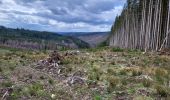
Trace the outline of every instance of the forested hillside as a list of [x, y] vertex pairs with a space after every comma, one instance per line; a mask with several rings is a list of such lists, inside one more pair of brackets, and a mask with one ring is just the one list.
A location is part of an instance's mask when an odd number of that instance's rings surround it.
[[22, 29], [16, 29], [6, 28], [2, 26], [0, 28], [0, 46], [5, 46], [19, 48], [35, 49], [39, 49], [43, 50], [45, 49], [49, 49], [53, 50], [54, 49], [58, 49], [59, 45], [60, 47], [73, 48], [85, 48], [89, 47], [88, 43], [85, 42], [79, 39], [68, 36], [63, 36], [55, 33], [45, 32], [34, 31]]
[[120, 16], [117, 16], [117, 17], [111, 31], [113, 31], [112, 32], [110, 40], [110, 45], [113, 46], [124, 48], [139, 49], [147, 51], [148, 50], [160, 51], [163, 48], [170, 48], [170, 0], [127, 0], [127, 2], [124, 6], [124, 8]]
[[101, 43], [105, 42], [106, 38], [107, 39], [110, 32], [77, 32], [71, 33], [73, 32], [67, 32], [69, 33], [64, 33], [64, 35], [69, 36], [75, 37], [80, 39], [81, 40], [82, 40], [90, 44], [91, 47], [96, 47], [100, 45]]

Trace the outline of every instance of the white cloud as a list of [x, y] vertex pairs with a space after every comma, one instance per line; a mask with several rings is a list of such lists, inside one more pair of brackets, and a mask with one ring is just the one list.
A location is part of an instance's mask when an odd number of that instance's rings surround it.
[[[21, 27], [31, 29], [43, 30], [48, 31], [109, 31], [112, 24], [116, 15], [120, 14], [121, 11], [123, 7], [123, 2], [124, 4], [125, 0], [94, 0], [55, 0], [57, 1], [51, 0], [1, 0], [0, 7], [0, 19], [1, 25], [5, 25], [11, 27]], [[32, 24], [37, 25], [35, 28], [31, 26]]]

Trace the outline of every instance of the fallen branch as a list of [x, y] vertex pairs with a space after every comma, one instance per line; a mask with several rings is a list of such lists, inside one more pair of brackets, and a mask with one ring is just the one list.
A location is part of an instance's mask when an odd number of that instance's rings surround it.
[[11, 94], [13, 90], [13, 86], [9, 88], [7, 88], [7, 89], [3, 96], [2, 96], [1, 100], [5, 100], [5, 97]]

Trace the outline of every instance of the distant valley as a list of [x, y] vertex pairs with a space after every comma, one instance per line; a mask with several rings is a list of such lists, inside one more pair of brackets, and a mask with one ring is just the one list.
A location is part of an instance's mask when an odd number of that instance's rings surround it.
[[98, 45], [106, 40], [107, 40], [109, 33], [110, 32], [62, 32], [64, 33], [59, 33], [65, 35], [65, 36], [69, 36], [73, 37], [78, 38], [90, 44], [91, 47], [95, 47], [98, 46]]

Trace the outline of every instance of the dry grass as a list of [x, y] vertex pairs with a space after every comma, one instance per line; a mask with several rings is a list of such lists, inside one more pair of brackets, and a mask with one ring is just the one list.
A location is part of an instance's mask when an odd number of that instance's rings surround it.
[[[80, 53], [71, 55], [65, 57], [61, 65], [59, 65], [61, 68], [59, 76], [56, 71], [49, 71], [41, 69], [36, 69], [36, 64], [39, 60], [43, 60], [47, 58], [49, 54], [39, 51], [14, 51], [8, 50], [1, 48], [0, 51], [0, 77], [4, 76], [6, 77], [2, 82], [0, 78], [0, 88], [4, 88], [14, 86], [14, 92], [8, 97], [14, 99], [22, 98], [33, 99], [63, 99], [67, 100], [72, 99], [76, 100], [83, 99], [85, 100], [90, 99], [94, 99], [98, 100], [102, 99], [119, 98], [127, 98], [137, 100], [148, 99], [154, 99], [165, 98], [170, 95], [169, 87], [170, 77], [170, 56], [160, 56], [151, 53], [143, 54], [139, 51], [133, 51], [118, 49], [102, 48], [86, 50], [80, 50]], [[84, 79], [85, 83], [81, 84], [72, 85], [68, 85], [68, 80], [77, 72], [78, 77]], [[142, 95], [137, 92], [142, 88], [143, 89], [149, 90], [149, 94], [145, 94], [146, 90]], [[59, 52], [63, 55], [71, 50]]]

